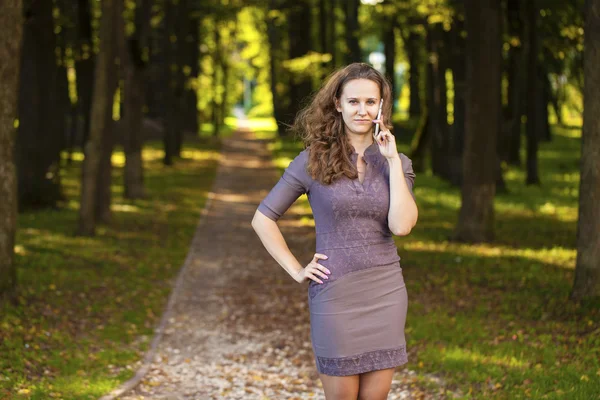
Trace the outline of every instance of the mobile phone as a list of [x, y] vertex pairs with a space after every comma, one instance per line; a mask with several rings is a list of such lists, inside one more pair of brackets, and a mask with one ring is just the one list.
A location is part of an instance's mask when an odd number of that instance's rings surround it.
[[[380, 102], [379, 111], [378, 109], [377, 119], [379, 120], [381, 118], [383, 102], [383, 97]], [[379, 132], [379, 123], [376, 123], [374, 133], [373, 135], [375, 140], [377, 139], [377, 136]]]

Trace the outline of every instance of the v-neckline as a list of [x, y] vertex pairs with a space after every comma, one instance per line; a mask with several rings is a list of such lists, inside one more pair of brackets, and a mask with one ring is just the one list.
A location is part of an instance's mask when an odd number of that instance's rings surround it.
[[[363, 180], [361, 183], [359, 177], [358, 177], [352, 180], [357, 191], [361, 193], [365, 193], [368, 186], [368, 183], [369, 173], [371, 169], [371, 163], [365, 160], [365, 170], [363, 178]], [[356, 158], [356, 162], [355, 166], [357, 167], [358, 159], [358, 154]]]
[[[377, 145], [374, 141], [371, 145], [364, 150], [362, 157], [366, 165], [364, 174], [363, 178], [363, 182], [360, 182], [359, 177], [352, 180], [355, 188], [359, 193], [363, 194], [367, 191], [369, 180], [370, 173], [372, 166], [373, 160], [369, 158], [377, 151]], [[358, 172], [358, 158], [359, 156], [357, 152], [353, 152], [353, 160]]]

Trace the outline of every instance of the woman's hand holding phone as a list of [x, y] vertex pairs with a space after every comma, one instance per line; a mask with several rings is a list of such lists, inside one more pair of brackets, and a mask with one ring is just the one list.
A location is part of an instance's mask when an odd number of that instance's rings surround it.
[[399, 157], [394, 136], [389, 130], [382, 122], [382, 113], [383, 99], [381, 99], [377, 119], [372, 121], [376, 124], [374, 132], [374, 139], [377, 143], [381, 154], [388, 159]]

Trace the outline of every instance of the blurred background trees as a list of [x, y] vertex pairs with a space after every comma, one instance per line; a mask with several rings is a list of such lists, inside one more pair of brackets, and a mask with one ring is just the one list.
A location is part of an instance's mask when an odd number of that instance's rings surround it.
[[[125, 195], [132, 199], [145, 197], [142, 146], [147, 139], [162, 139], [165, 167], [178, 163], [183, 141], [207, 130], [217, 139], [234, 104], [241, 105], [249, 116], [274, 116], [282, 138], [294, 117], [333, 70], [353, 61], [366, 61], [384, 72], [394, 87], [394, 132], [412, 137], [410, 154], [417, 172], [429, 171], [451, 185], [462, 187], [462, 207], [453, 239], [474, 243], [494, 239], [494, 194], [509, 191], [502, 176], [507, 164], [524, 168], [527, 185], [541, 185], [538, 162], [538, 143], [553, 140], [549, 124], [574, 125], [584, 123], [581, 205], [579, 247], [593, 252], [578, 261], [587, 272], [575, 283], [574, 298], [600, 294], [598, 193], [598, 126], [592, 111], [584, 114], [584, 105], [595, 111], [598, 88], [590, 66], [598, 53], [598, 0], [533, 0], [525, 2], [516, 0], [463, 1], [453, 0], [101, 0], [8, 1], [3, 7], [3, 55], [2, 91], [3, 117], [0, 135], [3, 182], [0, 246], [2, 293], [15, 285], [9, 255], [15, 209], [7, 199], [17, 198], [19, 210], [62, 206], [61, 168], [77, 149], [85, 152], [78, 233], [93, 236], [98, 223], [110, 223], [111, 156], [116, 146], [122, 146], [126, 155], [123, 182]], [[18, 185], [10, 185], [10, 165], [15, 165]]]

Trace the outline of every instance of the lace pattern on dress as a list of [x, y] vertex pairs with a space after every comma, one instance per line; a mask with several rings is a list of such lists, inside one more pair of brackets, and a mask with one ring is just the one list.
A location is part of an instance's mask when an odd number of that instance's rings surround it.
[[405, 364], [408, 362], [406, 350], [406, 345], [399, 347], [400, 348], [373, 351], [354, 356], [339, 358], [329, 358], [317, 356], [317, 368], [319, 373], [335, 376], [339, 376], [354, 375], [370, 371], [391, 368]]

